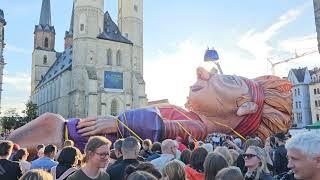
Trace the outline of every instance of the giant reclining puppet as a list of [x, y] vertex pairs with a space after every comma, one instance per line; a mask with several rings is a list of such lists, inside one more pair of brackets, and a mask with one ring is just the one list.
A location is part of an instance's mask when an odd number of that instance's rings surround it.
[[189, 97], [185, 106], [187, 110], [177, 106], [168, 104], [162, 104], [151, 107], [131, 110], [122, 113], [117, 117], [110, 116], [102, 117], [90, 117], [82, 119], [76, 118], [66, 120], [58, 114], [46, 113], [40, 116], [36, 119], [12, 132], [8, 139], [19, 144], [23, 147], [32, 148], [39, 144], [57, 144], [60, 148], [66, 138], [74, 141], [77, 147], [83, 150], [85, 144], [90, 136], [98, 135], [102, 135], [112, 140], [133, 135], [141, 139], [150, 139], [154, 141], [161, 141], [168, 138], [174, 139], [177, 135], [186, 140], [190, 134], [197, 140], [204, 139], [208, 134], [216, 132], [240, 136], [243, 140], [246, 136], [256, 135], [263, 139], [277, 132], [286, 132], [291, 125], [292, 96], [290, 90], [292, 84], [288, 81], [275, 76], [264, 76], [253, 79], [249, 79], [233, 75], [226, 75], [211, 73], [200, 67], [197, 70], [197, 80], [195, 84], [190, 87]]

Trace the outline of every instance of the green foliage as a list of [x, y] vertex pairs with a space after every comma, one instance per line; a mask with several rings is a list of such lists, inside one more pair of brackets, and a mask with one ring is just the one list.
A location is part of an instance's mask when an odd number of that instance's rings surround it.
[[37, 118], [37, 110], [38, 108], [36, 104], [33, 104], [30, 100], [24, 105], [26, 105], [26, 109], [21, 112], [25, 115], [23, 117], [19, 116], [19, 115], [16, 111], [16, 109], [10, 109], [4, 113], [4, 115], [1, 119], [1, 125], [3, 129], [7, 129], [9, 130], [18, 128]]

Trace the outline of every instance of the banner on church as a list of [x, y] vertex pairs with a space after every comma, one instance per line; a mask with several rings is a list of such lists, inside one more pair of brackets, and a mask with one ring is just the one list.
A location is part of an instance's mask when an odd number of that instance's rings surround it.
[[123, 73], [119, 72], [105, 71], [104, 74], [104, 88], [113, 89], [121, 89], [122, 91], [123, 87]]

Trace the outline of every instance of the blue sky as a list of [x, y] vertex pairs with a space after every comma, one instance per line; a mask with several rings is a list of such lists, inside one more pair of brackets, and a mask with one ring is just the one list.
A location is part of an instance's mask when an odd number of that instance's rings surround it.
[[[317, 45], [313, 9], [313, 4], [311, 0], [246, 0], [242, 1], [226, 0], [222, 1], [214, 0], [144, 0], [144, 77], [146, 81], [146, 89], [149, 100], [168, 98], [170, 102], [182, 106], [188, 93], [188, 88], [195, 80], [195, 68], [200, 65], [209, 67], [213, 65], [202, 63], [204, 50], [209, 46], [214, 46], [218, 51], [220, 55], [221, 66], [226, 74], [235, 74], [250, 77], [271, 73], [270, 66], [266, 59], [272, 56], [273, 63], [292, 56], [295, 51], [299, 53], [315, 50]], [[34, 27], [39, 21], [41, 0], [1, 0], [0, 8], [4, 10], [7, 25], [5, 31], [5, 41], [7, 45], [5, 51], [5, 59], [7, 63], [4, 73], [4, 81], [2, 97], [2, 112], [9, 108], [23, 109], [30, 93], [31, 62], [33, 46], [33, 33]], [[69, 28], [72, 4], [72, 0], [52, 0], [51, 4], [52, 22], [56, 30], [56, 51], [63, 51], [63, 39], [65, 31]], [[305, 66], [312, 68], [320, 64], [318, 52], [309, 56], [298, 59], [286, 64], [278, 65], [275, 73], [280, 76], [286, 76], [289, 69]], [[105, 0], [105, 10], [109, 11], [115, 22], [117, 22], [117, 0]], [[171, 91], [174, 86], [175, 92]]]

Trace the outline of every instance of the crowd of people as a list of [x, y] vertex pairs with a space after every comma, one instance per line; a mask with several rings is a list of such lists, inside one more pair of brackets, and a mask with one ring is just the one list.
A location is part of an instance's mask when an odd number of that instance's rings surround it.
[[0, 140], [0, 180], [7, 180], [112, 180], [229, 180], [271, 180], [275, 179], [288, 180], [300, 179], [305, 180], [320, 180], [320, 135], [312, 131], [292, 136], [282, 133], [278, 133], [264, 141], [257, 137], [249, 137], [245, 140], [221, 134], [212, 134], [204, 141], [195, 140], [190, 136], [186, 143], [180, 136], [175, 139], [167, 139], [161, 142], [152, 142], [148, 139], [141, 142], [132, 136], [117, 140], [113, 143], [104, 137], [100, 136], [90, 137], [83, 152], [76, 148], [71, 140], [66, 140], [63, 148], [59, 149], [53, 144], [45, 145], [40, 144], [37, 148], [37, 153], [31, 156], [31, 152], [10, 141]]

